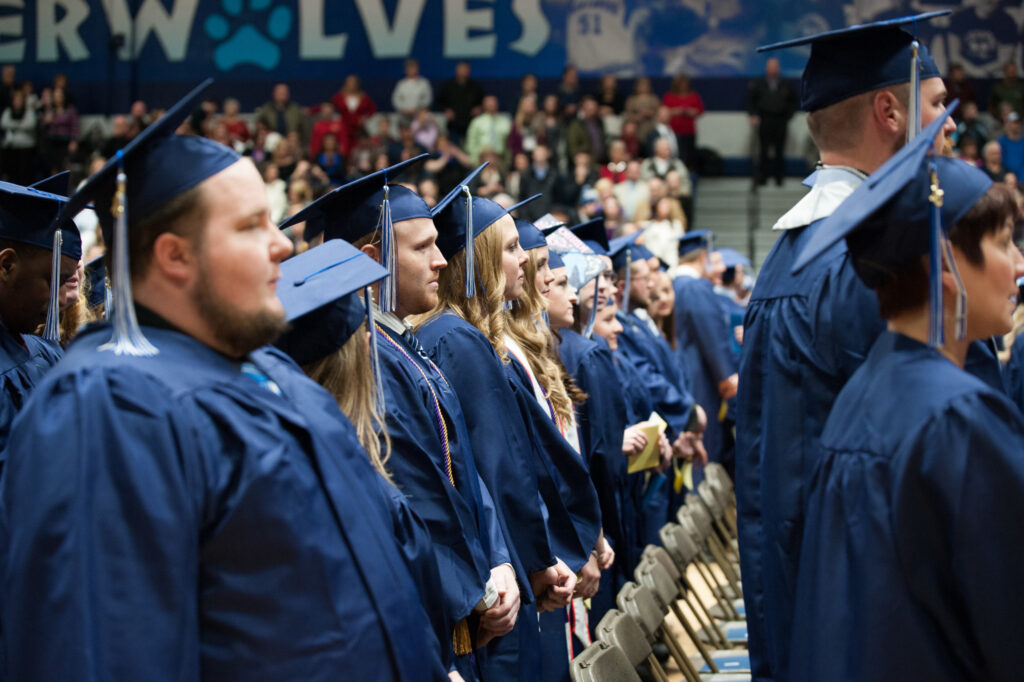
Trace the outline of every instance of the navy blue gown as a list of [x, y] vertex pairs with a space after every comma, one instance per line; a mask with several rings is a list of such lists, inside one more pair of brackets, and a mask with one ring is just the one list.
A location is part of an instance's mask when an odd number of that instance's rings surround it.
[[629, 426], [625, 401], [622, 395], [613, 356], [607, 346], [585, 338], [571, 329], [560, 330], [561, 340], [557, 350], [565, 368], [576, 384], [588, 397], [576, 412], [581, 434], [581, 445], [599, 501], [605, 537], [617, 554], [613, 568], [603, 574], [599, 590], [592, 600], [591, 621], [598, 622], [609, 609], [615, 607], [615, 596], [626, 581], [633, 579], [632, 572], [638, 561], [635, 512], [627, 459], [622, 452], [623, 431]]
[[693, 397], [706, 413], [707, 419], [703, 440], [710, 461], [729, 464], [722, 459], [726, 456], [727, 444], [719, 416], [722, 402], [718, 386], [736, 371], [730, 352], [732, 332], [712, 283], [706, 279], [681, 275], [673, 281], [675, 296], [675, 324], [677, 351], [681, 366], [685, 367], [689, 375]]
[[46, 372], [58, 362], [63, 355], [63, 351], [60, 346], [33, 335], [14, 335], [0, 327], [0, 452], [5, 447], [10, 428], [15, 416], [25, 403], [30, 393]]
[[38, 387], [12, 427], [1, 493], [7, 516], [9, 548], [3, 568], [3, 621], [19, 625], [4, 631], [10, 679], [146, 679], [334, 680], [344, 678], [395, 680], [447, 679], [438, 641], [417, 592], [430, 568], [415, 562], [430, 541], [376, 473], [332, 396], [305, 376], [286, 356], [272, 349], [256, 350], [246, 358], [281, 392], [281, 396], [242, 374], [240, 365], [177, 331], [144, 325], [144, 334], [161, 352], [155, 357], [126, 357], [96, 350], [111, 337], [109, 324], [87, 328]]
[[491, 494], [509, 546], [510, 559], [521, 584], [522, 607], [514, 631], [488, 645], [486, 656], [491, 675], [496, 679], [535, 682], [540, 676], [539, 644], [536, 612], [528, 575], [554, 565], [557, 545], [550, 537], [539, 493], [540, 481], [548, 473], [540, 469], [528, 433], [521, 420], [519, 407], [500, 358], [487, 338], [476, 328], [452, 312], [445, 312], [424, 323], [415, 333], [419, 341], [444, 374], [460, 402], [479, 473]]
[[[383, 325], [378, 325], [378, 344], [386, 409], [386, 423], [391, 445], [391, 457], [386, 463], [395, 483], [429, 530], [443, 582], [445, 607], [456, 622], [468, 617], [483, 596], [491, 568], [510, 561], [508, 550], [492, 505], [484, 504], [491, 499], [479, 479], [464, 418], [457, 396], [411, 334], [399, 334]], [[448, 445], [448, 457], [445, 452], [445, 440]]]
[[859, 365], [884, 327], [875, 294], [856, 276], [842, 240], [796, 275], [789, 273], [795, 260], [821, 221], [808, 227], [788, 230], [779, 238], [762, 267], [745, 316], [737, 406], [736, 481], [741, 565], [752, 669], [754, 680], [788, 680], [789, 647], [792, 637], [792, 612], [804, 518], [805, 490], [820, 448], [819, 437], [836, 395]]
[[1024, 414], [1024, 334], [1017, 336], [1011, 348], [1010, 356], [1004, 371], [1004, 379], [1008, 395]]
[[1024, 594], [1018, 587], [1024, 566], [1024, 459], [1024, 420], [1004, 394], [956, 366], [937, 351], [907, 337], [885, 331], [839, 395], [821, 437], [821, 451], [808, 490], [806, 525], [797, 583], [790, 680], [1013, 680], [1020, 679], [1019, 640]]

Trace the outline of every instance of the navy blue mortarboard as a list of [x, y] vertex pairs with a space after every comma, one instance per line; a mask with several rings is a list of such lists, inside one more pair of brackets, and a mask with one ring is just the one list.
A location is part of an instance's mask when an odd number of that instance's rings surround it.
[[449, 260], [461, 250], [466, 249], [465, 264], [466, 275], [465, 294], [468, 299], [475, 295], [475, 268], [474, 239], [488, 227], [504, 216], [508, 215], [508, 211], [495, 202], [485, 198], [473, 197], [470, 193], [468, 185], [488, 163], [486, 162], [474, 170], [447, 195], [438, 202], [431, 211], [439, 234], [437, 244], [444, 257]]
[[278, 294], [291, 326], [274, 344], [302, 366], [315, 362], [340, 349], [367, 317], [367, 302], [356, 292], [388, 276], [388, 271], [373, 259], [347, 242], [339, 239], [332, 239], [282, 263]]
[[722, 248], [717, 250], [721, 256], [723, 265], [726, 269], [735, 268], [738, 264], [746, 268], [750, 268], [751, 264], [749, 259], [734, 249], [730, 248]]
[[514, 204], [507, 209], [508, 213], [511, 214], [516, 211], [520, 208], [543, 196], [543, 193], [537, 193], [533, 195]]
[[90, 307], [96, 307], [106, 302], [107, 292], [107, 286], [106, 282], [107, 274], [107, 269], [105, 263], [105, 256], [102, 255], [95, 258], [84, 265], [84, 273], [87, 290], [87, 302]]
[[628, 314], [630, 305], [629, 294], [631, 283], [631, 262], [638, 257], [636, 251], [637, 247], [635, 243], [643, 231], [638, 231], [630, 234], [615, 238], [610, 241], [608, 253], [612, 260], [613, 270], [625, 270], [624, 279], [624, 285], [623, 306], [624, 312]]
[[548, 265], [551, 270], [554, 270], [558, 268], [567, 267], [560, 254], [553, 250], [549, 250], [549, 256]]
[[108, 317], [112, 317], [114, 330], [111, 341], [101, 346], [99, 350], [111, 350], [117, 354], [152, 355], [158, 352], [143, 336], [138, 326], [132, 300], [128, 256], [129, 220], [135, 225], [169, 202], [243, 158], [229, 147], [202, 137], [176, 135], [175, 131], [198, 105], [203, 94], [213, 81], [206, 79], [135, 137], [96, 173], [71, 198], [61, 214], [69, 221], [91, 201], [94, 205], [105, 239], [113, 251], [114, 312], [107, 311]]
[[694, 251], [702, 249], [710, 249], [713, 241], [713, 234], [708, 230], [704, 229], [685, 233], [685, 234], [678, 238], [678, 255], [682, 257]]
[[930, 254], [930, 294], [931, 316], [930, 344], [941, 345], [943, 341], [941, 276], [944, 263], [953, 274], [961, 291], [958, 303], [958, 335], [962, 338], [965, 328], [963, 323], [964, 297], [946, 233], [987, 191], [992, 182], [985, 173], [957, 159], [938, 156], [934, 150], [934, 141], [955, 107], [951, 107], [863, 182], [819, 227], [795, 262], [794, 271], [804, 268], [810, 261], [828, 251], [841, 239], [845, 238], [856, 273], [870, 288], [880, 288], [890, 276], [902, 270], [925, 254]]
[[62, 206], [68, 202], [68, 198], [32, 187], [26, 187], [12, 183], [0, 181], [0, 239], [38, 246], [47, 250], [53, 250], [55, 228]]
[[[527, 251], [547, 246], [545, 237], [541, 230], [528, 221], [516, 218], [515, 222], [519, 236], [520, 245], [523, 250]], [[509, 213], [521, 207], [542, 196], [541, 194], [536, 194], [514, 205], [508, 209]]]
[[811, 54], [802, 74], [801, 95], [801, 106], [805, 111], [813, 112], [853, 96], [888, 86], [912, 81], [912, 61], [918, 57], [917, 79], [940, 77], [938, 68], [924, 45], [917, 45], [914, 36], [900, 28], [949, 14], [951, 10], [943, 10], [858, 25], [759, 47], [759, 52], [811, 44]]
[[[397, 261], [393, 223], [416, 218], [431, 218], [430, 209], [419, 195], [406, 187], [387, 185], [410, 167], [428, 158], [429, 154], [424, 153], [346, 184], [324, 195], [281, 223], [281, 230], [301, 222], [307, 223], [302, 237], [308, 242], [323, 232], [325, 241], [340, 238], [353, 243], [378, 230], [381, 234], [379, 251], [382, 265], [392, 274], [396, 274]], [[381, 287], [380, 307], [383, 312], [394, 312], [397, 302], [396, 279], [394, 275], [386, 285]]]
[[331, 191], [314, 201], [280, 224], [281, 229], [303, 222], [307, 223], [302, 237], [308, 242], [324, 231], [324, 241], [339, 238], [353, 243], [380, 228], [384, 201], [388, 200], [392, 223], [415, 218], [431, 218], [430, 209], [418, 194], [401, 185], [387, 186], [410, 167], [428, 158], [429, 154], [425, 153], [364, 176]]
[[[68, 201], [67, 195], [70, 185], [70, 171], [63, 171], [54, 175], [32, 184], [29, 188], [53, 195], [55, 200], [62, 203]], [[80, 232], [73, 221], [62, 221], [60, 245], [61, 253], [77, 261], [82, 258], [82, 244]]]
[[610, 245], [605, 226], [605, 220], [603, 215], [568, 228], [593, 250], [600, 255], [609, 255]]

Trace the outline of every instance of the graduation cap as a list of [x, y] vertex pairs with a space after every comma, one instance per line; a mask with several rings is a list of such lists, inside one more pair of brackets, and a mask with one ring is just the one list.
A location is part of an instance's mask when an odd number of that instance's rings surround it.
[[[527, 251], [547, 246], [545, 237], [541, 230], [528, 221], [516, 218], [515, 222], [519, 237], [520, 245], [523, 250]], [[538, 193], [510, 207], [507, 211], [510, 213], [542, 196], [543, 195]]]
[[721, 248], [716, 251], [721, 255], [723, 266], [727, 269], [735, 268], [736, 266], [741, 265], [748, 269], [751, 265], [749, 259], [734, 249], [730, 248]]
[[984, 172], [959, 160], [936, 155], [933, 144], [946, 119], [956, 107], [950, 107], [910, 143], [905, 146], [863, 182], [820, 226], [796, 260], [792, 271], [797, 272], [845, 238], [856, 273], [870, 288], [877, 289], [893, 274], [902, 270], [925, 254], [929, 254], [931, 323], [929, 341], [933, 346], [944, 343], [942, 292], [941, 278], [944, 264], [954, 276], [959, 292], [957, 304], [958, 338], [965, 336], [965, 296], [947, 236], [947, 228], [961, 219], [993, 183]]
[[547, 213], [533, 223], [537, 228], [541, 229], [542, 233], [546, 236], [560, 227], [567, 226], [566, 222], [557, 218], [550, 213]]
[[629, 291], [631, 284], [631, 265], [633, 260], [638, 257], [636, 253], [637, 246], [635, 243], [643, 231], [639, 231], [610, 240], [608, 254], [611, 258], [614, 270], [625, 269], [624, 282], [623, 309], [628, 315], [629, 309]]
[[[341, 186], [322, 196], [280, 224], [281, 230], [305, 221], [304, 239], [309, 242], [323, 232], [325, 241], [340, 238], [353, 243], [377, 230], [381, 232], [380, 254], [381, 262], [390, 273], [395, 274], [397, 267], [393, 223], [418, 218], [431, 218], [430, 209], [419, 195], [405, 187], [387, 185], [410, 167], [428, 158], [429, 154], [424, 153]], [[397, 303], [396, 277], [392, 277], [386, 285], [381, 287], [380, 309], [385, 312], [393, 312]]]
[[435, 206], [431, 211], [438, 232], [437, 245], [446, 260], [450, 260], [461, 250], [466, 250], [465, 263], [466, 276], [465, 283], [465, 297], [472, 298], [475, 294], [475, 259], [474, 238], [503, 216], [508, 215], [508, 211], [495, 202], [487, 199], [472, 196], [469, 189], [469, 184], [489, 163], [485, 162], [475, 169], [444, 197]]
[[551, 270], [566, 267], [565, 263], [561, 256], [555, 251], [549, 249], [549, 254], [548, 265]]
[[605, 220], [604, 216], [600, 216], [568, 228], [595, 252], [601, 255], [609, 255], [610, 245], [605, 226]]
[[[389, 276], [387, 269], [349, 243], [340, 239], [333, 239], [281, 263], [281, 278], [278, 285], [278, 294], [291, 327], [273, 344], [302, 366], [318, 361], [341, 348], [362, 323], [372, 309], [372, 304], [368, 299], [369, 286]], [[357, 290], [364, 288], [367, 293], [360, 297]]]
[[[760, 52], [811, 44], [810, 56], [802, 74], [801, 91], [801, 107], [810, 113], [856, 95], [895, 84], [910, 82], [916, 86], [916, 80], [941, 76], [935, 62], [923, 44], [918, 44], [913, 35], [901, 28], [950, 14], [951, 10], [941, 10], [848, 27], [756, 48]], [[911, 121], [915, 112], [919, 115], [920, 109], [912, 110]]]
[[[70, 171], [64, 171], [27, 186], [30, 188], [51, 195], [53, 200], [61, 203], [69, 201], [67, 196], [70, 185]], [[60, 249], [61, 253], [77, 261], [82, 258], [82, 244], [80, 232], [73, 221], [60, 221], [61, 227]]]
[[[549, 268], [566, 267], [569, 284], [578, 291], [589, 282], [598, 277], [607, 267], [604, 257], [596, 253], [569, 229], [563, 226], [556, 229], [546, 236], [549, 249]], [[596, 316], [599, 291], [599, 286], [595, 285], [594, 295], [589, 319], [584, 331], [584, 336], [591, 339]], [[557, 256], [559, 261], [551, 260]]]
[[106, 282], [107, 276], [107, 269], [104, 260], [106, 256], [102, 255], [95, 258], [84, 265], [84, 273], [87, 289], [87, 302], [90, 307], [96, 307], [107, 302], [108, 291]]
[[711, 249], [713, 242], [713, 233], [706, 229], [687, 232], [678, 238], [678, 255], [682, 257], [694, 251], [702, 249]]
[[511, 214], [516, 211], [520, 208], [526, 205], [543, 196], [543, 193], [537, 193], [520, 201], [511, 206], [507, 210], [509, 214]]
[[112, 248], [112, 279], [114, 294], [114, 311], [106, 314], [113, 319], [113, 334], [111, 340], [99, 348], [116, 354], [153, 355], [158, 351], [145, 338], [138, 326], [132, 300], [128, 256], [129, 220], [135, 224], [149, 217], [168, 202], [243, 158], [229, 147], [202, 137], [176, 135], [175, 131], [199, 104], [203, 94], [214, 81], [206, 79], [135, 137], [74, 194], [61, 213], [69, 221], [92, 201], [107, 244]]

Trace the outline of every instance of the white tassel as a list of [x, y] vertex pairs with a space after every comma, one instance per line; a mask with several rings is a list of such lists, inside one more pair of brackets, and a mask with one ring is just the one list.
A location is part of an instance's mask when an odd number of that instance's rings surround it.
[[910, 142], [921, 130], [921, 102], [919, 68], [919, 44], [916, 40], [912, 42], [912, 48], [913, 56], [911, 62], [911, 72], [909, 84], [910, 92], [910, 101], [908, 109], [908, 117], [906, 137], [906, 142]]
[[55, 231], [52, 244], [53, 248], [51, 265], [50, 292], [49, 304], [43, 338], [54, 343], [60, 343], [59, 320], [60, 316], [59, 303], [61, 253], [62, 243], [62, 230], [58, 227]]
[[[144, 336], [138, 324], [132, 298], [128, 249], [128, 238], [126, 196], [126, 177], [122, 166], [117, 173], [117, 185], [112, 210], [115, 219], [112, 270], [112, 280], [116, 304], [112, 319], [109, 313], [107, 317], [112, 320], [113, 332], [111, 340], [99, 347], [99, 351], [111, 351], [118, 355], [147, 356], [157, 355], [158, 351]], [[119, 162], [123, 153], [118, 151]]]
[[466, 198], [466, 224], [465, 265], [466, 270], [465, 287], [465, 296], [467, 299], [475, 297], [475, 263], [472, 206], [472, 197], [468, 186], [462, 185], [461, 189]]

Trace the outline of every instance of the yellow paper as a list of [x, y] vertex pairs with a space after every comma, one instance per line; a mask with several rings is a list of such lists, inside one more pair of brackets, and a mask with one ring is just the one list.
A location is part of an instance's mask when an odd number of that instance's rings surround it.
[[668, 424], [656, 412], [652, 412], [650, 420], [634, 425], [640, 428], [647, 440], [647, 444], [642, 452], [628, 457], [628, 473], [632, 474], [641, 471], [657, 468], [661, 460], [658, 444], [660, 435], [666, 430]]
[[680, 494], [684, 486], [689, 491], [694, 490], [693, 479], [693, 466], [692, 461], [681, 462], [680, 460], [674, 460], [673, 468], [674, 472], [673, 489], [676, 494]]

